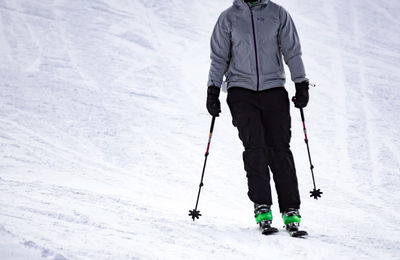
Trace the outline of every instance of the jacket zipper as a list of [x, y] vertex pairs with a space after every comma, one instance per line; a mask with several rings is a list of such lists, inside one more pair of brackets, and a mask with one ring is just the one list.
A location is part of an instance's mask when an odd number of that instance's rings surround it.
[[253, 32], [253, 36], [255, 52], [256, 69], [257, 77], [257, 91], [259, 91], [259, 73], [258, 58], [257, 47], [256, 36], [255, 29], [254, 18], [252, 8], [250, 5], [249, 7], [251, 15], [252, 25]]

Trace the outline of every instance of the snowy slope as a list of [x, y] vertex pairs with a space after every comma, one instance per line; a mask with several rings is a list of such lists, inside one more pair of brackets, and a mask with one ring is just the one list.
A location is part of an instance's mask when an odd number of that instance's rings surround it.
[[[205, 92], [209, 62], [209, 37], [219, 13], [230, 5], [232, 1], [122, 0], [109, 1], [23, 0], [0, 0], [0, 259], [7, 259], [245, 259], [396, 259], [400, 253], [398, 234], [400, 230], [399, 203], [400, 142], [399, 117], [400, 47], [399, 20], [400, 4], [396, 1], [353, 0], [349, 1], [278, 0], [293, 16], [302, 40], [304, 57], [309, 78], [318, 85], [311, 92], [311, 101], [305, 112], [318, 187], [325, 193], [319, 202], [309, 198], [308, 193], [312, 186], [307, 157], [297, 110], [292, 109], [293, 131], [292, 148], [295, 156], [302, 198], [303, 226], [311, 235], [305, 240], [293, 239], [283, 232], [271, 237], [261, 237], [253, 220], [252, 207], [246, 196], [247, 187], [241, 159], [242, 148], [232, 125], [228, 107], [223, 103], [223, 114], [217, 120], [199, 208], [204, 216], [194, 223], [186, 214], [194, 205], [203, 162], [210, 120], [205, 108]], [[282, 227], [277, 205], [273, 205], [275, 227]], [[287, 82], [287, 90], [293, 95], [293, 83]]]

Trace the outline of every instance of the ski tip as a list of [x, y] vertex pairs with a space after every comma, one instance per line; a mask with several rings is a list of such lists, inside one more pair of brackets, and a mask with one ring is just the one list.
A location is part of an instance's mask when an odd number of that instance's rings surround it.
[[306, 231], [298, 230], [299, 231], [294, 231], [290, 232], [290, 235], [293, 237], [297, 237], [299, 238], [308, 236], [308, 233]]
[[268, 228], [267, 228], [263, 230], [262, 229], [262, 234], [264, 235], [268, 235], [273, 234], [278, 232], [280, 231], [276, 228], [272, 227]]

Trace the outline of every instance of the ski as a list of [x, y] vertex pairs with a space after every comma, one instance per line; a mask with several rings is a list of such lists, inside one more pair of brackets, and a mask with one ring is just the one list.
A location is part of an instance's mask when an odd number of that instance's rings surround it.
[[307, 232], [303, 230], [299, 230], [291, 231], [288, 230], [288, 231], [290, 235], [290, 236], [295, 237], [301, 237], [308, 236], [308, 233]]
[[259, 225], [260, 229], [263, 235], [269, 235], [275, 233], [279, 231], [277, 228], [271, 226], [271, 221], [267, 220], [264, 220], [259, 223]]
[[286, 226], [286, 230], [289, 232], [290, 236], [295, 237], [301, 237], [308, 236], [308, 235], [307, 231], [301, 230], [299, 230], [297, 223], [291, 223]]
[[260, 228], [262, 232], [263, 235], [269, 235], [279, 232], [279, 230], [277, 228], [269, 226], [262, 228]]

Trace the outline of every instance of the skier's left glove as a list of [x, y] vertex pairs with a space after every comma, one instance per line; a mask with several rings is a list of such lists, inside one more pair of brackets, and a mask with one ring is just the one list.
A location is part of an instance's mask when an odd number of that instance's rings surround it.
[[295, 83], [296, 91], [294, 102], [296, 108], [303, 108], [307, 106], [309, 99], [309, 92], [308, 94], [309, 87], [309, 83], [308, 81], [304, 81], [300, 83]]
[[221, 112], [221, 107], [219, 99], [220, 89], [219, 87], [213, 86], [209, 86], [207, 92], [207, 100], [206, 105], [207, 109], [211, 116], [218, 117]]

